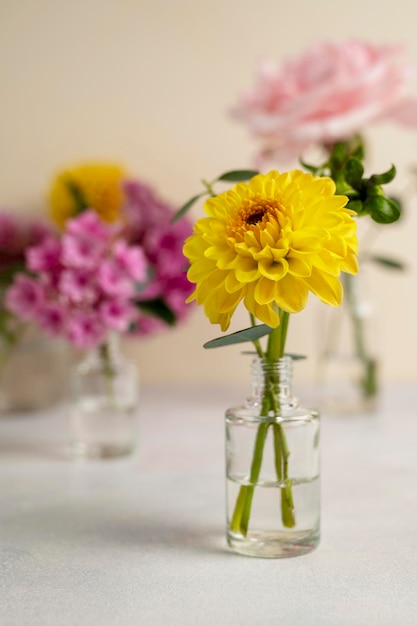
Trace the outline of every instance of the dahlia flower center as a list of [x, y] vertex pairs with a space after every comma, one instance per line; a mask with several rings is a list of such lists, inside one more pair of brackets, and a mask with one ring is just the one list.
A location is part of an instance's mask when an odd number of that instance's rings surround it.
[[245, 220], [247, 225], [253, 225], [257, 224], [262, 221], [266, 214], [267, 214], [267, 210], [266, 207], [262, 206], [260, 207], [255, 207], [252, 211], [246, 218]]
[[232, 234], [239, 239], [244, 237], [245, 232], [249, 230], [262, 230], [271, 217], [277, 220], [277, 214], [279, 211], [279, 206], [276, 201], [267, 199], [260, 198], [244, 202], [238, 211], [230, 227]]

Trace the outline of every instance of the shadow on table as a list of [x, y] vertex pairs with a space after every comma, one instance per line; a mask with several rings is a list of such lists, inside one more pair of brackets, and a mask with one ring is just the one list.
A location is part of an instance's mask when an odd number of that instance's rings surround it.
[[27, 460], [68, 460], [70, 457], [70, 445], [60, 442], [18, 442], [10, 440], [9, 441], [2, 439], [0, 442], [0, 457], [18, 458], [23, 457]]
[[19, 541], [25, 540], [25, 536], [41, 545], [45, 542], [50, 546], [54, 543], [62, 549], [67, 543], [69, 550], [76, 542], [78, 550], [106, 551], [110, 554], [116, 550], [119, 554], [139, 547], [145, 554], [168, 549], [171, 553], [180, 552], [191, 552], [205, 554], [224, 554], [226, 550], [223, 525], [219, 524], [207, 523], [200, 519], [193, 521], [193, 511], [189, 511], [189, 519], [175, 519], [166, 512], [156, 511], [154, 518], [149, 511], [146, 516], [128, 512], [125, 505], [118, 515], [117, 503], [112, 511], [90, 501], [90, 503], [58, 503], [54, 506], [40, 505], [40, 508], [31, 507], [30, 516], [23, 516], [19, 513], [7, 515], [6, 523], [9, 530], [2, 528], [6, 535], [10, 534], [19, 537]]

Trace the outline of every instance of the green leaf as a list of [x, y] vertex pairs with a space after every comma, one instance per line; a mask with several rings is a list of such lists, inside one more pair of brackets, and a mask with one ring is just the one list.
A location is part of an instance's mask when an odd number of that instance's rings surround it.
[[260, 173], [255, 170], [232, 170], [234, 171], [229, 171], [223, 174], [217, 179], [218, 181], [233, 182], [240, 182], [248, 180]]
[[73, 181], [68, 178], [65, 182], [67, 186], [68, 190], [72, 196], [75, 204], [75, 215], [78, 215], [85, 211], [89, 206], [84, 197], [81, 188]]
[[330, 158], [331, 163], [338, 168], [340, 168], [346, 160], [348, 156], [348, 148], [346, 144], [342, 142], [339, 142], [334, 145]]
[[370, 186], [382, 185], [391, 182], [395, 178], [396, 174], [396, 169], [393, 164], [389, 170], [381, 174], [375, 174], [370, 177], [367, 184]]
[[206, 193], [201, 193], [199, 194], [194, 196], [185, 203], [174, 215], [169, 222], [174, 223], [184, 216], [188, 211], [195, 203], [198, 200]]
[[364, 147], [362, 143], [360, 143], [353, 151], [351, 156], [361, 161], [363, 160], [365, 156], [365, 152]]
[[356, 188], [361, 183], [364, 172], [364, 168], [362, 164], [358, 159], [354, 158], [350, 158], [346, 164], [345, 171], [345, 179], [351, 186]]
[[398, 220], [401, 214], [400, 208], [395, 201], [392, 200], [383, 196], [376, 196], [367, 199], [364, 205], [365, 210], [370, 213], [373, 220], [378, 223], [385, 224], [389, 224]]
[[309, 172], [315, 175], [317, 175], [319, 170], [322, 169], [318, 167], [307, 163], [301, 158], [299, 158], [299, 161], [302, 167]]
[[168, 307], [162, 298], [156, 298], [156, 299], [145, 301], [139, 301], [135, 303], [143, 313], [147, 315], [153, 316], [161, 320], [170, 326], [174, 325], [176, 321], [176, 317], [172, 310]]
[[362, 202], [359, 200], [352, 200], [348, 202], [347, 207], [349, 209], [355, 211], [359, 216], [362, 212], [363, 208]]
[[293, 353], [289, 353], [285, 352], [284, 355], [289, 357], [293, 360], [295, 361], [298, 360], [303, 360], [307, 358], [305, 355], [302, 355]]
[[274, 329], [264, 324], [255, 326], [223, 336], [207, 342], [202, 346], [207, 349], [252, 341], [254, 341], [266, 335], [271, 333]]
[[406, 268], [405, 264], [401, 261], [389, 257], [377, 255], [371, 255], [367, 258], [374, 262], [390, 269], [397, 270], [405, 270]]
[[13, 282], [14, 278], [17, 273], [27, 273], [26, 265], [24, 261], [15, 261], [15, 262], [8, 264], [5, 268], [1, 270], [0, 275], [0, 288], [6, 288]]

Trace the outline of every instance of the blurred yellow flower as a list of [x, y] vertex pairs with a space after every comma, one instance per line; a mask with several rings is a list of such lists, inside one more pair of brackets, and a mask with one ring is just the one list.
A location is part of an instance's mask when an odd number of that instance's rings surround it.
[[279, 326], [279, 309], [289, 313], [298, 312], [305, 308], [309, 290], [326, 303], [335, 306], [341, 303], [343, 291], [339, 276], [341, 271], [353, 274], [358, 272], [355, 213], [345, 207], [347, 200], [345, 196], [335, 195], [335, 185], [331, 178], [319, 177], [297, 170], [284, 173], [273, 171], [265, 175], [259, 174], [246, 183], [239, 183], [230, 190], [205, 201], [205, 212], [209, 216], [196, 221], [193, 235], [185, 241], [184, 253], [190, 262], [188, 279], [197, 286], [189, 299], [204, 305], [205, 313], [212, 323], [218, 323], [223, 331], [228, 328], [232, 314], [241, 300], [253, 316], [273, 328]]
[[60, 172], [55, 179], [51, 187], [49, 196], [51, 217], [61, 228], [68, 219], [76, 215], [86, 208], [93, 208], [105, 222], [112, 222], [118, 219], [120, 210], [123, 200], [123, 193], [121, 183], [126, 174], [122, 168], [114, 164], [86, 163]]

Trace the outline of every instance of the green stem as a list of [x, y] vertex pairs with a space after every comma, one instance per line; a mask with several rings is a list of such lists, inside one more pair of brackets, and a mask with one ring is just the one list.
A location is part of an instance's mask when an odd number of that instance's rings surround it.
[[203, 179], [201, 182], [205, 187], [208, 193], [211, 197], [215, 197], [216, 195], [216, 194], [213, 187], [213, 183]]
[[114, 386], [114, 377], [115, 373], [113, 363], [112, 365], [111, 350], [108, 341], [104, 341], [99, 347], [99, 353], [101, 361], [103, 364], [103, 371], [105, 379], [106, 393], [109, 403], [111, 408], [115, 409], [117, 405]]
[[276, 472], [278, 480], [281, 485], [281, 510], [282, 520], [284, 527], [291, 528], [295, 526], [294, 505], [292, 493], [292, 482], [288, 477], [288, 462], [290, 454], [287, 443], [284, 430], [281, 424], [275, 423], [273, 426], [275, 461]]
[[[272, 423], [262, 422], [258, 427], [254, 448], [249, 479], [250, 484], [241, 486], [236, 503], [231, 522], [230, 527], [233, 532], [240, 532], [243, 536], [247, 536], [255, 486], [259, 479], [262, 463], [263, 453], [268, 430]], [[281, 512], [282, 522], [285, 527], [292, 528], [295, 524], [291, 482], [288, 477], [288, 464], [289, 452], [283, 427], [280, 423], [273, 423], [275, 466], [278, 481], [281, 486]], [[269, 334], [266, 355], [262, 350], [259, 343], [255, 347], [260, 358], [265, 358], [268, 362], [273, 363], [284, 355], [285, 344], [289, 320], [289, 314], [280, 310], [280, 326]], [[275, 372], [267, 371], [265, 375], [262, 406], [260, 416], [267, 418], [271, 410], [276, 417], [280, 413], [279, 391], [279, 376]], [[252, 325], [255, 325], [255, 318], [251, 316]]]
[[352, 325], [355, 353], [358, 358], [362, 363], [363, 367], [363, 375], [360, 383], [365, 397], [371, 397], [377, 393], [377, 375], [375, 359], [367, 354], [365, 339], [365, 332], [363, 319], [358, 311], [358, 304], [352, 281], [356, 278], [346, 274], [342, 274], [345, 291], [345, 296]]
[[254, 492], [254, 486], [258, 480], [262, 463], [263, 453], [266, 438], [269, 425], [268, 423], [261, 423], [258, 428], [255, 444], [249, 480], [250, 485], [243, 485], [240, 489], [237, 504], [239, 505], [235, 509], [231, 523], [231, 529], [240, 533], [246, 537], [248, 528], [251, 509]]

